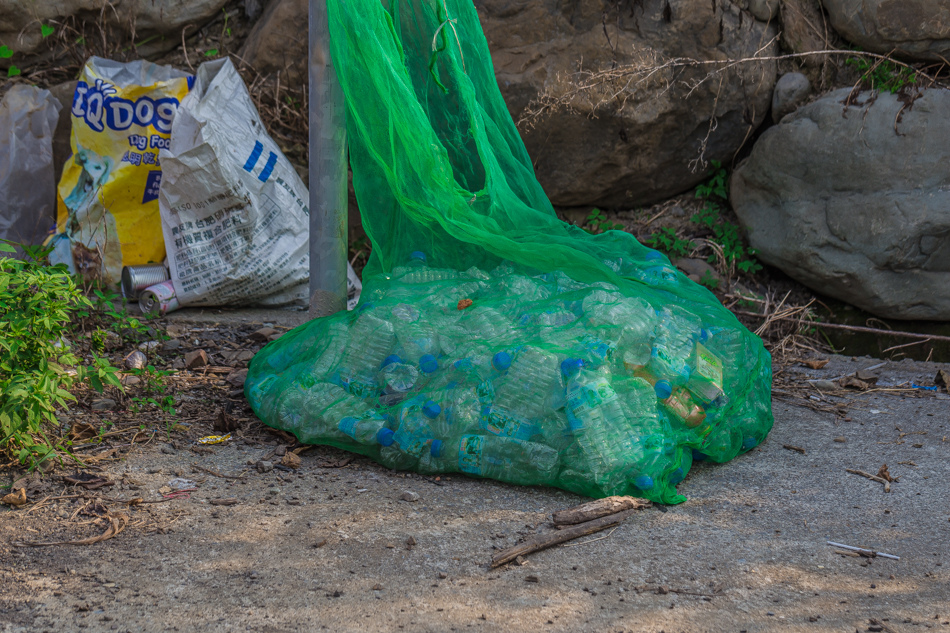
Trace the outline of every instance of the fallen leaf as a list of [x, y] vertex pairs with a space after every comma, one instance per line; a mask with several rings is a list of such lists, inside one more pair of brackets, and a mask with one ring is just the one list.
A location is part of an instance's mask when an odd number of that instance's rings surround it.
[[898, 478], [894, 478], [889, 472], [887, 465], [883, 464], [879, 470], [877, 476], [889, 482], [896, 482]]
[[457, 304], [457, 309], [460, 311], [470, 307], [474, 302], [470, 299], [460, 299]]
[[0, 499], [0, 503], [7, 504], [13, 506], [19, 506], [24, 505], [27, 501], [26, 493], [24, 488], [20, 488], [14, 493], [8, 494]]
[[858, 389], [859, 390], [865, 391], [870, 388], [870, 384], [853, 376], [845, 376], [838, 381], [838, 383], [841, 387]]
[[78, 472], [71, 475], [62, 477], [64, 482], [70, 484], [77, 485], [87, 490], [95, 490], [103, 487], [115, 485], [115, 482], [103, 477], [86, 472]]
[[129, 517], [125, 514], [110, 515], [110, 514], [105, 517], [109, 520], [109, 525], [105, 531], [101, 535], [84, 539], [72, 541], [40, 542], [19, 542], [13, 544], [20, 547], [32, 547], [66, 545], [89, 545], [110, 539], [122, 532], [128, 523]]
[[253, 341], [260, 342], [267, 342], [274, 339], [270, 337], [276, 336], [279, 337], [281, 333], [275, 329], [267, 327], [258, 330], [250, 334], [248, 338]]
[[237, 420], [230, 415], [226, 408], [219, 408], [217, 414], [212, 426], [214, 431], [227, 434], [231, 433], [237, 430], [238, 426]]
[[416, 542], [414, 538], [414, 537], [411, 536], [407, 539], [406, 544], [406, 548], [407, 550], [411, 550], [416, 546]]
[[94, 425], [86, 423], [74, 423], [70, 429], [68, 436], [69, 439], [74, 442], [82, 441], [98, 436], [98, 431]]
[[226, 381], [234, 387], [243, 387], [245, 382], [248, 371], [247, 369], [237, 369], [229, 373], [226, 378]]
[[290, 468], [295, 469], [299, 468], [301, 464], [301, 459], [296, 453], [292, 452], [288, 452], [281, 458], [281, 464]]
[[858, 370], [855, 375], [857, 379], [872, 385], [876, 384], [876, 383], [879, 378], [877, 375], [865, 370]]
[[818, 370], [823, 368], [829, 363], [829, 359], [811, 359], [801, 361], [801, 363], [811, 369]]

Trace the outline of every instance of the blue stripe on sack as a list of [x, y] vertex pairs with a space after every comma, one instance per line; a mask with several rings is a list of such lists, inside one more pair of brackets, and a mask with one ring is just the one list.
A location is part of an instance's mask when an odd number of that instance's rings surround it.
[[257, 141], [247, 161], [243, 167], [245, 171], [250, 172], [253, 170], [262, 154], [264, 148], [261, 142]]
[[277, 156], [275, 153], [271, 152], [266, 163], [264, 168], [258, 177], [261, 182], [266, 182], [269, 178], [273, 171], [277, 161]]

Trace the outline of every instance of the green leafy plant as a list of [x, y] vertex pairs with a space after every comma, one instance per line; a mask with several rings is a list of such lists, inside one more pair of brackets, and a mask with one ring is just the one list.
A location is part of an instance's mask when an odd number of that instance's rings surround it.
[[696, 247], [693, 241], [679, 237], [674, 229], [670, 227], [663, 227], [657, 232], [651, 235], [646, 241], [647, 245], [655, 249], [664, 252], [671, 259], [685, 258]]
[[140, 378], [142, 382], [141, 395], [132, 398], [130, 408], [133, 412], [137, 413], [151, 407], [157, 409], [166, 415], [166, 435], [170, 437], [171, 430], [174, 425], [174, 419], [177, 414], [173, 397], [167, 393], [168, 387], [165, 378], [175, 372], [168, 370], [159, 370], [149, 363], [145, 368], [133, 370], [132, 373]]
[[585, 220], [584, 228], [588, 233], [595, 234], [599, 234], [609, 230], [623, 230], [623, 225], [619, 223], [615, 223], [608, 219], [604, 211], [594, 208]]
[[55, 27], [45, 24], [41, 24], [41, 34], [44, 39], [54, 34], [56, 30]]
[[720, 284], [720, 280], [715, 277], [708, 269], [699, 280], [699, 283], [710, 290], [716, 290]]
[[[736, 224], [723, 218], [723, 209], [728, 200], [728, 174], [719, 161], [711, 160], [713, 169], [708, 180], [696, 187], [695, 197], [704, 201], [702, 208], [691, 217], [691, 222], [712, 231], [712, 239], [722, 250], [726, 263], [747, 274], [754, 274], [763, 268], [754, 258], [755, 251], [745, 245], [740, 229]], [[708, 258], [709, 263], [714, 263], [717, 257], [715, 253]]]
[[871, 60], [861, 57], [849, 57], [844, 63], [854, 68], [861, 74], [861, 81], [871, 89], [895, 93], [908, 86], [917, 85], [917, 73], [909, 67], [899, 65], [889, 60], [883, 59]]
[[210, 49], [204, 52], [204, 56], [208, 57], [212, 57], [218, 55], [218, 49], [214, 48], [215, 49]]
[[[89, 304], [64, 266], [45, 267], [42, 263], [49, 251], [36, 247], [23, 247], [25, 257], [21, 259], [0, 257], [0, 449], [14, 454], [23, 463], [37, 464], [64, 447], [47, 434], [48, 425], [57, 425], [56, 410], [76, 398], [68, 391], [74, 383], [94, 374], [101, 390], [103, 382], [119, 386], [118, 378], [98, 364], [92, 373], [82, 366], [69, 341], [72, 319], [78, 310]], [[9, 243], [0, 243], [0, 251], [13, 254], [16, 250]]]
[[[14, 53], [12, 49], [5, 45], [0, 46], [0, 59], [8, 59], [13, 57]], [[14, 64], [11, 64], [7, 71], [7, 76], [12, 77], [20, 75], [22, 71]]]

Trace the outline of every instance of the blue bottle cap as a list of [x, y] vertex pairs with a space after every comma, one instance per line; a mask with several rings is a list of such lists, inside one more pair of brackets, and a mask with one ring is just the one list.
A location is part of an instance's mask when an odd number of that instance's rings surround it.
[[394, 431], [388, 428], [384, 428], [377, 432], [376, 438], [379, 444], [383, 446], [391, 446], [394, 442]]
[[421, 370], [425, 373], [430, 374], [438, 370], [438, 362], [434, 355], [426, 354], [421, 356], [419, 362]]
[[402, 363], [402, 359], [397, 355], [393, 354], [386, 357], [382, 362], [380, 366], [381, 369], [391, 364], [396, 363]]
[[583, 360], [575, 358], [569, 358], [561, 362], [561, 371], [563, 376], [569, 377], [581, 368], [584, 364]]
[[694, 462], [705, 461], [708, 456], [696, 449], [692, 449], [692, 458]]
[[438, 417], [442, 410], [441, 406], [437, 403], [433, 401], [429, 400], [423, 405], [422, 410], [424, 414], [431, 419]]
[[701, 343], [705, 343], [709, 338], [711, 334], [710, 333], [708, 329], [704, 328], [703, 327], [700, 331], [699, 336], [699, 340]]
[[665, 400], [671, 396], [672, 392], [672, 386], [668, 381], [664, 380], [660, 380], [655, 383], [654, 388], [657, 398], [661, 400]]
[[743, 450], [748, 451], [757, 446], [759, 442], [755, 437], [746, 437], [743, 441], [742, 446]]
[[463, 358], [454, 362], [453, 365], [456, 369], [471, 369], [472, 365], [472, 362], [470, 358]]
[[440, 458], [442, 453], [443, 447], [444, 446], [443, 441], [438, 439], [434, 439], [431, 444], [430, 451], [431, 455], [436, 458]]
[[415, 251], [410, 254], [410, 260], [418, 260], [424, 262], [428, 259], [423, 251]]
[[634, 480], [634, 485], [641, 490], [649, 490], [654, 487], [654, 483], [653, 479], [649, 476], [645, 475], [638, 475]]
[[505, 371], [511, 366], [512, 358], [510, 354], [506, 352], [498, 352], [493, 357], [492, 364], [495, 369], [499, 371]]
[[354, 417], [350, 416], [346, 416], [340, 420], [338, 424], [338, 428], [343, 432], [347, 434], [352, 434], [356, 424], [358, 423], [358, 419]]
[[671, 473], [670, 478], [670, 483], [674, 485], [678, 484], [685, 478], [685, 474], [682, 467], [679, 467]]
[[645, 257], [645, 261], [653, 261], [662, 260], [663, 257], [661, 253], [655, 250], [652, 250], [647, 253]]

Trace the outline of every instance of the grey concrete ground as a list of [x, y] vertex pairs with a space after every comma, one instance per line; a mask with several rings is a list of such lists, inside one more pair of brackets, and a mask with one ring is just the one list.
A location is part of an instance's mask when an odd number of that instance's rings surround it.
[[[158, 489], [178, 474], [202, 481], [190, 498], [143, 507], [131, 513], [144, 527], [131, 527], [112, 540], [85, 547], [21, 548], [12, 544], [30, 524], [36, 541], [47, 537], [45, 528], [12, 511], [0, 510], [0, 631], [499, 631], [710, 632], [733, 631], [950, 631], [950, 492], [950, 400], [933, 392], [879, 391], [834, 398], [814, 392], [813, 406], [836, 408], [833, 414], [775, 398], [775, 429], [762, 446], [726, 465], [698, 464], [679, 488], [689, 499], [679, 506], [641, 511], [617, 529], [528, 556], [526, 564], [489, 570], [492, 553], [536, 532], [551, 530], [549, 513], [584, 501], [575, 495], [551, 489], [522, 488], [456, 476], [435, 480], [390, 471], [361, 457], [334, 469], [341, 452], [318, 448], [303, 453], [299, 471], [259, 473], [249, 466], [275, 447], [241, 442], [216, 447], [208, 456], [154, 445], [105, 471], [124, 483], [108, 495], [158, 498]], [[905, 362], [880, 367], [879, 387], [892, 388], [908, 381], [931, 384], [938, 364]], [[811, 378], [832, 378], [879, 363], [873, 360], [835, 357], [825, 369], [788, 368], [793, 385]], [[827, 539], [901, 556], [899, 560], [851, 558], [838, 555]], [[846, 467], [875, 473], [884, 462], [899, 479], [886, 494], [881, 484], [845, 472]], [[249, 471], [243, 480], [221, 479], [191, 469], [194, 463], [223, 474]], [[236, 506], [214, 506], [210, 500], [236, 497]], [[405, 490], [419, 494], [418, 502], [399, 499]]]

